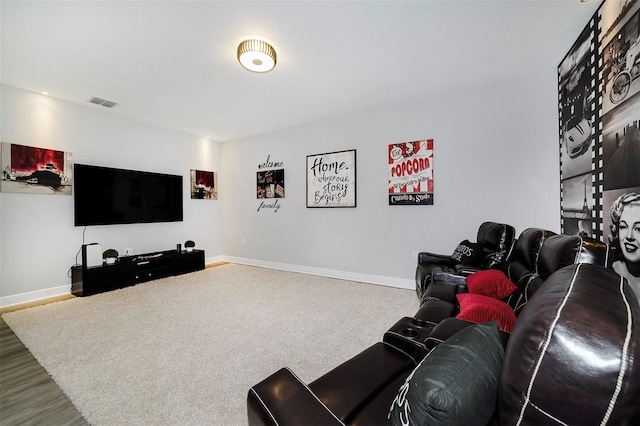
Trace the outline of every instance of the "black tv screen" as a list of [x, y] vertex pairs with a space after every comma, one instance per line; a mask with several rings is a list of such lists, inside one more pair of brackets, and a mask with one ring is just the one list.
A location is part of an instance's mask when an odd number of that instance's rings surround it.
[[75, 164], [73, 177], [74, 185], [74, 218], [75, 226], [164, 222], [183, 221], [183, 197], [182, 176], [138, 171], [111, 168], [79, 164]]

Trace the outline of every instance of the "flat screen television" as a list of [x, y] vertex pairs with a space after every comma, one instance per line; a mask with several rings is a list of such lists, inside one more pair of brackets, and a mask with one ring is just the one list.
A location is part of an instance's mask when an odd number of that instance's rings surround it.
[[79, 164], [75, 164], [73, 177], [74, 185], [74, 222], [76, 226], [166, 222], [183, 221], [183, 180], [182, 176]]

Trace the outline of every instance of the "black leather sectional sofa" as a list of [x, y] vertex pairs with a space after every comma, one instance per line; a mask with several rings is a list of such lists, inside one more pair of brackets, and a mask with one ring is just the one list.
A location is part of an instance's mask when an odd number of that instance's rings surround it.
[[[591, 239], [562, 235], [538, 228], [525, 229], [516, 239], [509, 225], [487, 222], [481, 225], [476, 243], [462, 242], [452, 257], [421, 252], [416, 272], [416, 291], [422, 303], [413, 317], [402, 318], [385, 333], [382, 340], [307, 385], [285, 367], [249, 389], [247, 400], [249, 425], [340, 425], [523, 424], [640, 424], [640, 306], [627, 281], [608, 268], [608, 245]], [[476, 291], [503, 291], [504, 284], [510, 294], [478, 297]], [[470, 312], [462, 301], [469, 299], [475, 302]], [[488, 286], [477, 277], [491, 277]], [[480, 316], [474, 320], [464, 317], [470, 313]], [[492, 309], [499, 307], [497, 319]]]

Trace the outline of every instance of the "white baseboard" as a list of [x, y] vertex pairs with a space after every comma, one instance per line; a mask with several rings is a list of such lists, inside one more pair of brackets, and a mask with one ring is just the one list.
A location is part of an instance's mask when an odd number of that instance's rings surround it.
[[262, 267], [266, 268], [326, 277], [373, 284], [412, 290], [415, 289], [415, 280], [383, 276], [342, 271], [322, 268], [318, 268], [298, 265], [273, 262], [242, 258], [230, 256], [222, 256], [224, 261], [252, 266]]
[[[220, 256], [209, 257], [205, 259], [205, 264], [211, 264], [223, 261], [247, 265], [286, 271], [346, 280], [367, 283], [411, 290], [415, 288], [414, 280], [366, 274], [327, 269], [265, 261], [220, 255]], [[11, 306], [70, 294], [71, 290], [71, 285], [64, 285], [56, 287], [13, 295], [0, 297], [0, 309]]]
[[71, 290], [71, 285], [65, 285], [46, 289], [7, 296], [0, 297], [0, 308], [3, 308], [15, 305], [32, 302], [36, 301], [70, 294]]
[[220, 255], [218, 256], [205, 258], [205, 266], [211, 264], [225, 261], [224, 258], [224, 256]]

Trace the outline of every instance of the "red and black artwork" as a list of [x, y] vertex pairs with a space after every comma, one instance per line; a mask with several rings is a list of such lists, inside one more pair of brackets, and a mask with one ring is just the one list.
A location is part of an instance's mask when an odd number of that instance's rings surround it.
[[218, 199], [217, 178], [217, 173], [215, 172], [198, 170], [193, 169], [190, 171], [191, 193], [191, 199], [201, 199], [216, 200]]
[[73, 166], [71, 153], [52, 149], [28, 146], [2, 142], [2, 179], [0, 183], [0, 189], [4, 192], [33, 193], [46, 194], [59, 194], [70, 195], [72, 186], [72, 174]]
[[433, 139], [419, 141], [396, 143], [388, 145], [389, 178], [388, 183], [389, 205], [434, 205]]

